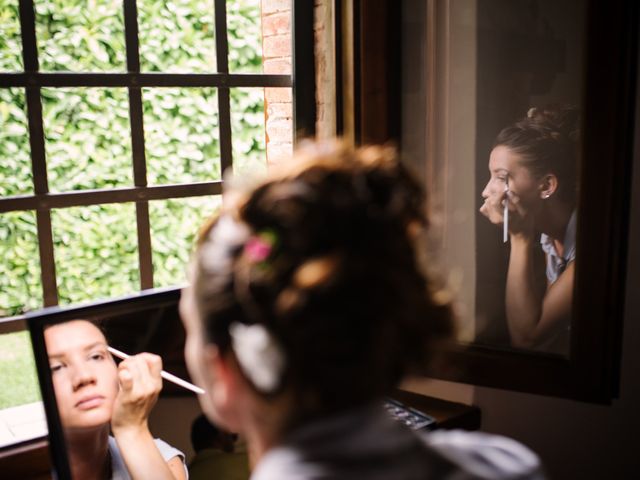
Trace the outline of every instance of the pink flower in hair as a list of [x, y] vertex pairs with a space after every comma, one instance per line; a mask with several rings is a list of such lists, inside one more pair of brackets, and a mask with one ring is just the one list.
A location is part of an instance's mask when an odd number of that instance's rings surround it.
[[272, 231], [263, 231], [250, 237], [245, 244], [244, 253], [249, 261], [252, 263], [260, 263], [265, 261], [271, 254], [276, 242], [276, 234]]

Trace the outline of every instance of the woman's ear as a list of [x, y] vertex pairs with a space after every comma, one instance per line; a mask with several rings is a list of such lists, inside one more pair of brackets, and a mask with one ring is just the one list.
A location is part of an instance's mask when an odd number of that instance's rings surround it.
[[220, 351], [217, 346], [210, 344], [205, 346], [204, 352], [205, 366], [209, 371], [213, 380], [210, 386], [211, 394], [212, 398], [216, 404], [216, 408], [226, 405], [228, 401], [231, 380], [229, 372], [229, 366], [224, 356]]
[[211, 374], [212, 381], [209, 387], [209, 393], [216, 419], [222, 426], [231, 431], [237, 431], [237, 413], [236, 408], [241, 402], [239, 394], [239, 373], [232, 355], [228, 354], [224, 356], [215, 345], [208, 344], [204, 349], [205, 365]]
[[558, 186], [558, 180], [556, 175], [552, 173], [548, 173], [542, 177], [540, 184], [540, 197], [543, 199], [547, 199], [551, 197], [557, 190]]

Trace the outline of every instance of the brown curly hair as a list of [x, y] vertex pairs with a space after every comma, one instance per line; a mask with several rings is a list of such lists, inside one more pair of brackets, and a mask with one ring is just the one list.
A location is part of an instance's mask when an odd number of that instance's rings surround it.
[[[366, 147], [354, 149], [338, 142], [308, 144], [299, 149], [289, 165], [247, 193], [237, 207], [223, 213], [203, 229], [198, 242], [194, 288], [199, 315], [204, 323], [208, 341], [215, 343], [222, 351], [228, 351], [231, 344], [229, 325], [234, 322], [263, 324], [281, 344], [288, 362], [280, 385], [297, 395], [299, 409], [316, 413], [338, 410], [367, 402], [389, 391], [408, 370], [425, 367], [435, 340], [449, 337], [452, 329], [450, 306], [435, 301], [432, 286], [419, 259], [419, 234], [427, 225], [424, 190], [399, 161], [396, 149], [389, 147]], [[246, 258], [246, 235], [236, 239], [215, 233], [223, 222], [233, 221], [255, 235], [267, 232], [273, 240], [267, 258], [258, 262]]]

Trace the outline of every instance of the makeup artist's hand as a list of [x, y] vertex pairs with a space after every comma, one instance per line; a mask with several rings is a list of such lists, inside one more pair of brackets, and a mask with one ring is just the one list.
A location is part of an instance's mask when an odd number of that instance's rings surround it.
[[113, 433], [125, 430], [148, 429], [147, 420], [162, 388], [162, 380], [160, 375], [162, 368], [162, 361], [159, 356], [147, 353], [142, 353], [123, 360], [118, 367], [118, 374], [120, 389], [115, 401], [112, 414], [111, 425]]

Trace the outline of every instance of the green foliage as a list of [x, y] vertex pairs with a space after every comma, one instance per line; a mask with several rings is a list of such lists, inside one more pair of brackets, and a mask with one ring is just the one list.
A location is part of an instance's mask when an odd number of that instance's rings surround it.
[[139, 286], [139, 278], [135, 212], [135, 207], [131, 204], [108, 204], [55, 210], [52, 213], [52, 225], [55, 249], [59, 299], [61, 304], [76, 303], [92, 299], [117, 296], [137, 290]]
[[98, 71], [126, 71], [123, 10], [121, 1], [111, 0], [48, 0], [34, 2], [36, 17], [36, 30], [40, 68], [44, 71], [71, 71], [75, 72]]
[[27, 131], [26, 100], [24, 91], [16, 88], [0, 89], [0, 197], [34, 193], [31, 171], [31, 164], [29, 152], [29, 139]]
[[[216, 71], [214, 16], [213, 1], [185, 0], [173, 0], [169, 2], [162, 2], [155, 0], [138, 0], [138, 8], [141, 70], [149, 72], [169, 72], [208, 73]], [[256, 27], [260, 27], [259, 22]]]
[[[44, 88], [41, 93], [49, 187], [52, 192], [133, 186], [127, 89], [119, 88]], [[56, 269], [60, 303], [75, 303], [139, 290], [139, 278], [135, 208], [132, 203], [53, 210], [52, 219]], [[148, 184], [154, 185], [221, 179], [217, 91], [213, 88], [146, 88], [142, 91]], [[122, 0], [42, 0], [35, 2], [37, 41], [40, 66], [42, 71], [119, 72], [127, 70]], [[213, 2], [196, 0], [137, 0], [141, 70], [147, 72], [216, 72]], [[0, 214], [0, 316], [14, 314], [42, 306], [35, 212]], [[175, 285], [184, 281], [184, 268], [193, 243], [193, 239], [203, 218], [218, 208], [219, 199], [206, 197], [150, 202], [150, 212], [155, 286]], [[24, 88], [0, 88], [0, 197], [33, 193]], [[249, 174], [266, 169], [263, 89], [231, 89], [232, 143], [235, 172]], [[227, 0], [229, 71], [247, 73], [262, 72], [260, 0]], [[0, 71], [21, 71], [22, 65], [17, 0], [0, 0]]]
[[49, 187], [50, 191], [62, 192], [72, 190], [130, 186], [133, 184], [128, 112], [128, 98], [126, 89], [122, 88], [48, 88], [41, 91]]
[[143, 105], [146, 123], [145, 128], [148, 180], [150, 184], [164, 184], [219, 180], [220, 176], [217, 92], [212, 88], [168, 88], [158, 89], [148, 88], [143, 90]]
[[229, 72], [256, 73], [262, 72], [262, 39], [260, 29], [260, 0], [227, 0], [226, 4], [227, 8], [228, 37], [229, 47]]
[[153, 254], [154, 282], [156, 286], [168, 286], [186, 283], [186, 266], [192, 252], [197, 228], [202, 224], [203, 220], [219, 210], [221, 205], [219, 197], [195, 197], [190, 198], [163, 200], [150, 202], [149, 208]]
[[35, 365], [28, 331], [0, 335], [0, 386], [0, 409], [38, 401], [41, 399], [36, 373]]
[[20, 37], [20, 25], [18, 13], [18, 0], [0, 0], [0, 71], [5, 72], [14, 72], [23, 70], [23, 66], [21, 54], [22, 48]]
[[43, 303], [42, 298], [36, 224], [36, 214], [31, 211], [20, 211], [0, 214], [0, 316], [12, 315], [22, 311], [41, 307]]

